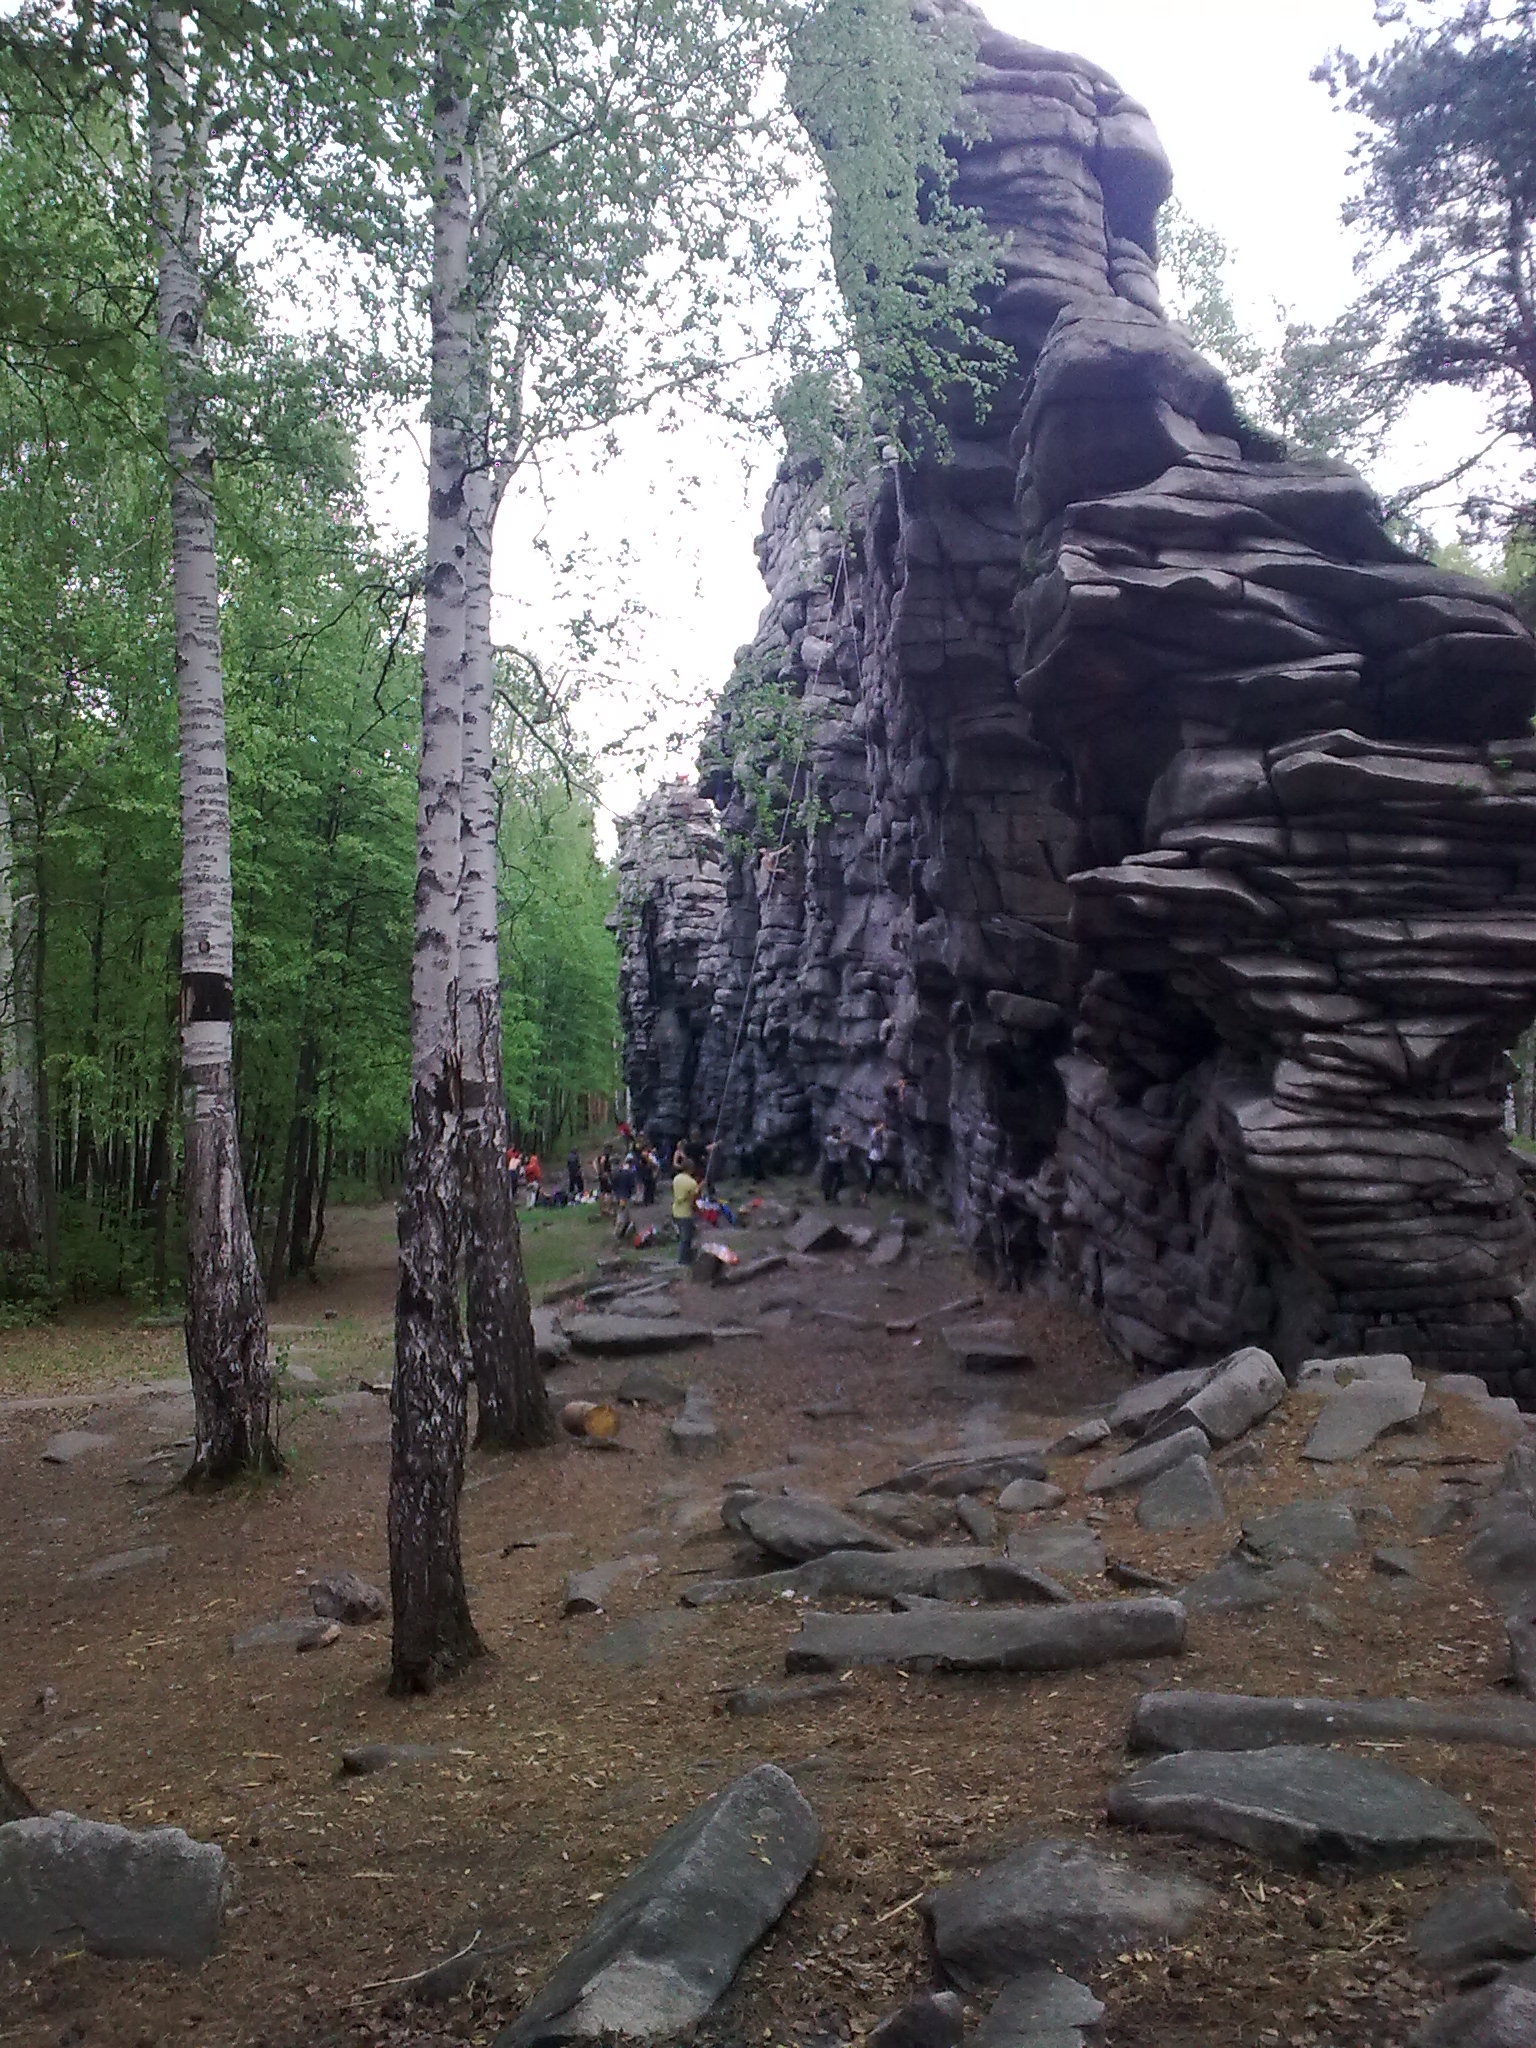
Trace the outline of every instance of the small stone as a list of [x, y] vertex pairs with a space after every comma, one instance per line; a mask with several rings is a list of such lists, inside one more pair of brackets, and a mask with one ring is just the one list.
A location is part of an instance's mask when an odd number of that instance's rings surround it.
[[1178, 1593], [1176, 1582], [1122, 1560], [1109, 1560], [1105, 1566], [1105, 1574], [1111, 1582], [1126, 1590], [1168, 1593]]
[[1136, 1511], [1138, 1524], [1145, 1529], [1161, 1533], [1218, 1524], [1225, 1518], [1225, 1506], [1206, 1458], [1196, 1455], [1185, 1459], [1156, 1476], [1139, 1494]]
[[1085, 1985], [1056, 1970], [1042, 1969], [1025, 1971], [1009, 1980], [972, 2037], [971, 2048], [1086, 2048], [1091, 2038], [1096, 2041], [1105, 2006]]
[[382, 1590], [350, 1570], [322, 1575], [310, 1585], [311, 1603], [316, 1616], [329, 1620], [336, 1620], [351, 1626], [362, 1626], [382, 1619], [389, 1611], [389, 1599]]
[[610, 1594], [620, 1586], [636, 1587], [660, 1565], [655, 1554], [634, 1554], [569, 1574], [563, 1611], [567, 1617], [603, 1612]]
[[964, 2036], [964, 2013], [962, 2001], [953, 1991], [922, 1993], [875, 2025], [865, 2038], [865, 2048], [959, 2048]]
[[1228, 1357], [1193, 1395], [1170, 1414], [1160, 1419], [1148, 1434], [1164, 1435], [1189, 1426], [1199, 1427], [1214, 1445], [1225, 1445], [1241, 1437], [1283, 1401], [1288, 1388], [1283, 1374], [1270, 1353], [1250, 1346]]
[[340, 1640], [343, 1632], [340, 1624], [334, 1621], [318, 1626], [318, 1632], [307, 1635], [299, 1639], [295, 1647], [299, 1653], [305, 1653], [332, 1646]]
[[614, 1398], [626, 1404], [668, 1407], [683, 1404], [687, 1392], [652, 1367], [641, 1365], [628, 1370], [619, 1385]]
[[1015, 1441], [1000, 1441], [945, 1453], [909, 1466], [868, 1491], [873, 1492], [926, 1492], [948, 1497], [1005, 1487], [1016, 1478], [1046, 1479], [1045, 1443], [1038, 1439]]
[[112, 1555], [85, 1567], [78, 1576], [83, 1580], [100, 1580], [120, 1576], [167, 1560], [171, 1554], [169, 1545], [157, 1544]]
[[1090, 1417], [1072, 1427], [1049, 1446], [1048, 1456], [1079, 1455], [1107, 1441], [1112, 1433], [1109, 1422], [1104, 1417]]
[[1381, 1546], [1372, 1553], [1371, 1564], [1374, 1571], [1388, 1577], [1400, 1579], [1417, 1579], [1420, 1575], [1417, 1560], [1411, 1551], [1401, 1546]]
[[1321, 1588], [1320, 1576], [1313, 1566], [1296, 1558], [1267, 1569], [1234, 1557], [1191, 1581], [1178, 1597], [1191, 1612], [1219, 1612], [1257, 1610], [1287, 1600], [1305, 1600]]
[[1032, 1369], [1038, 1362], [1021, 1333], [1009, 1324], [999, 1322], [972, 1326], [951, 1326], [943, 1331], [943, 1341], [964, 1370], [974, 1372], [1000, 1372]]
[[1067, 1497], [1065, 1490], [1050, 1482], [1030, 1479], [1019, 1479], [1011, 1482], [999, 1493], [997, 1507], [1005, 1513], [1030, 1513], [1055, 1509], [1064, 1503]]
[[850, 1689], [836, 1678], [821, 1678], [799, 1683], [751, 1684], [733, 1688], [720, 1699], [720, 1710], [731, 1715], [753, 1717], [791, 1710], [820, 1701], [850, 1696]]
[[1138, 1383], [1119, 1398], [1109, 1412], [1107, 1419], [1111, 1429], [1132, 1437], [1140, 1437], [1178, 1409], [1213, 1377], [1214, 1368], [1197, 1368], [1159, 1375]]

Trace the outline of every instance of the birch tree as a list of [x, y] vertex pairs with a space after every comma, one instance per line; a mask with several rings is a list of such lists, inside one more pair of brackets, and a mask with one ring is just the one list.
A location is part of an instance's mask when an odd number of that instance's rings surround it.
[[272, 1383], [264, 1290], [247, 1214], [237, 1132], [233, 1058], [234, 942], [228, 778], [212, 445], [203, 420], [205, 288], [201, 269], [205, 199], [200, 169], [202, 123], [190, 89], [184, 25], [179, 7], [155, 4], [148, 23], [147, 125], [171, 514], [177, 692], [180, 737], [182, 946], [180, 1023], [182, 1052], [184, 1187], [187, 1250], [185, 1335], [196, 1413], [196, 1438], [189, 1483], [213, 1485], [280, 1464], [271, 1428]]

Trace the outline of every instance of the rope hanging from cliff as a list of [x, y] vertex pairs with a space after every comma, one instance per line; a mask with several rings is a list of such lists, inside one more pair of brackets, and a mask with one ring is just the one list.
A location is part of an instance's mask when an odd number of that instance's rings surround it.
[[[773, 900], [795, 810], [796, 793], [809, 746], [809, 722], [802, 725], [799, 746], [787, 796], [778, 844], [770, 858], [768, 888], [758, 910], [758, 925], [733, 1042], [717, 1108], [710, 1150], [712, 1156], [718, 1145], [744, 1035], [766, 929], [766, 917]], [[834, 618], [840, 589], [846, 590], [848, 563], [848, 542], [844, 539], [829, 593], [830, 613]], [[807, 688], [818, 686], [836, 648], [831, 641], [808, 680]]]

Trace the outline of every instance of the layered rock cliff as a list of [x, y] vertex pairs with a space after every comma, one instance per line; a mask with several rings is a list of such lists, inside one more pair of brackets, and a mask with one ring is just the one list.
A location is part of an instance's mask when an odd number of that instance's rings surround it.
[[[1507, 1048], [1536, 1008], [1536, 649], [1499, 595], [1395, 547], [1366, 485], [1344, 466], [1297, 460], [1244, 424], [1220, 375], [1162, 315], [1155, 278], [1155, 218], [1170, 178], [1146, 114], [1094, 66], [982, 29], [972, 96], [988, 138], [960, 147], [956, 197], [983, 210], [1005, 253], [988, 324], [1015, 356], [1019, 380], [983, 426], [954, 424], [951, 458], [874, 475], [849, 530], [833, 528], [814, 464], [784, 465], [759, 549], [771, 601], [718, 711], [698, 792], [670, 792], [630, 824], [624, 851], [625, 1017], [636, 1113], [657, 1126], [708, 1125], [768, 1162], [805, 1163], [829, 1121], [897, 1129], [906, 1184], [938, 1198], [997, 1270], [1080, 1298], [1131, 1358], [1168, 1367], [1262, 1338], [1287, 1358], [1323, 1348], [1400, 1348], [1536, 1396], [1532, 1341], [1521, 1304], [1534, 1247], [1502, 1124]], [[761, 723], [765, 688], [796, 708], [776, 739]], [[710, 859], [679, 862], [675, 834], [683, 816]]]

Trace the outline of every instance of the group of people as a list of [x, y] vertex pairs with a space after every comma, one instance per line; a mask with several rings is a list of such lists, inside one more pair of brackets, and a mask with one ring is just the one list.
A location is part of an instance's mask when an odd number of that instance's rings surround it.
[[862, 1146], [853, 1141], [839, 1124], [830, 1125], [823, 1139], [820, 1160], [820, 1184], [823, 1201], [834, 1205], [852, 1176], [858, 1189], [860, 1203], [867, 1203], [879, 1190], [882, 1176], [889, 1172], [893, 1185], [897, 1178], [896, 1138], [883, 1121], [876, 1121], [870, 1128], [868, 1138]]

